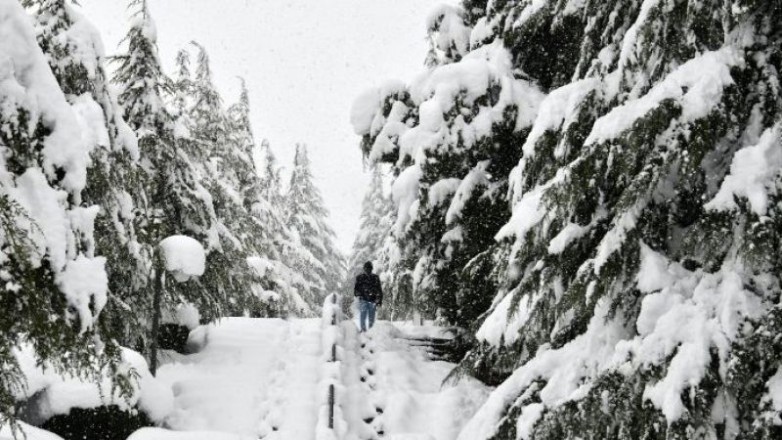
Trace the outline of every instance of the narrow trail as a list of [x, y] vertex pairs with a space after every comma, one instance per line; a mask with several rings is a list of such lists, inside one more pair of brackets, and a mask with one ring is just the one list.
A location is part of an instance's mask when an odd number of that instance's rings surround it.
[[271, 401], [271, 432], [267, 427], [259, 433], [259, 438], [266, 440], [303, 439], [314, 438], [317, 421], [317, 409], [313, 404], [317, 399], [316, 392], [319, 379], [320, 340], [319, 319], [290, 321], [291, 337], [284, 346], [286, 360], [275, 384], [271, 387], [275, 392], [275, 400]]
[[368, 334], [358, 334], [352, 321], [343, 323], [346, 349], [352, 356], [346, 358], [343, 377], [349, 390], [349, 430], [346, 440], [364, 440], [386, 438], [403, 438], [413, 440], [452, 440], [456, 438], [463, 425], [487, 397], [489, 389], [476, 381], [467, 379], [454, 386], [442, 386], [442, 382], [455, 365], [451, 363], [431, 360], [424, 348], [410, 343], [410, 338], [419, 337], [443, 338], [448, 336], [440, 328], [432, 326], [417, 326], [395, 322], [379, 321]]
[[[328, 356], [322, 345], [323, 327], [319, 318], [294, 320], [230, 318], [213, 325], [201, 327], [192, 336], [203, 343], [199, 353], [174, 357], [160, 368], [159, 377], [170, 384], [175, 392], [175, 411], [166, 422], [167, 428], [178, 431], [204, 431], [234, 434], [237, 439], [270, 440], [315, 440], [320, 412], [324, 361]], [[450, 363], [431, 360], [422, 347], [410, 343], [410, 337], [444, 337], [442, 330], [434, 326], [418, 327], [401, 323], [380, 321], [368, 334], [359, 334], [353, 322], [345, 321], [339, 324], [341, 339], [340, 387], [344, 392], [340, 405], [347, 428], [340, 440], [414, 439], [419, 440], [454, 440], [463, 424], [486, 398], [489, 390], [476, 381], [466, 380], [455, 386], [441, 387], [442, 381], [454, 366]]]
[[205, 346], [199, 353], [182, 357], [161, 367], [158, 377], [171, 384], [175, 394], [175, 412], [166, 422], [170, 429], [181, 431], [216, 431], [236, 434], [247, 438], [268, 440], [313, 438], [317, 417], [317, 408], [313, 401], [319, 374], [320, 339], [320, 321], [316, 319], [295, 320], [232, 318], [222, 320], [217, 324], [199, 328], [205, 340]]
[[374, 391], [375, 382], [374, 371], [367, 368], [374, 354], [371, 338], [359, 334], [353, 322], [343, 322], [342, 326], [345, 342], [345, 354], [343, 364], [342, 376], [347, 393], [345, 416], [348, 423], [348, 438], [355, 439], [370, 439], [377, 438], [384, 433], [382, 423], [382, 417], [384, 410], [384, 404]]

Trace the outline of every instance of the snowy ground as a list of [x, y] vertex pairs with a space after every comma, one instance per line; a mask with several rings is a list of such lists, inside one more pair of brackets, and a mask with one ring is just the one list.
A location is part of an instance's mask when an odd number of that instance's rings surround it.
[[[160, 368], [159, 378], [172, 386], [175, 396], [175, 410], [167, 420], [168, 428], [177, 431], [201, 431], [190, 435], [147, 429], [132, 436], [132, 440], [218, 438], [224, 439], [314, 440], [320, 406], [318, 386], [327, 354], [323, 354], [321, 319], [293, 320], [232, 318], [222, 320], [218, 325], [197, 328], [195, 335], [205, 344], [200, 353], [174, 358]], [[454, 440], [462, 425], [487, 397], [489, 389], [474, 381], [467, 380], [456, 386], [441, 388], [441, 382], [454, 365], [448, 363], [431, 361], [423, 350], [412, 346], [406, 338], [414, 336], [440, 336], [440, 330], [434, 327], [414, 327], [397, 323], [381, 322], [366, 336], [357, 334], [352, 321], [340, 324], [342, 350], [341, 378], [345, 391], [342, 411], [347, 424], [346, 440], [364, 440], [382, 437], [394, 439]]]
[[206, 344], [202, 351], [165, 365], [159, 370], [159, 378], [171, 385], [175, 396], [175, 409], [166, 424], [173, 430], [196, 430], [232, 433], [255, 439], [312, 438], [318, 414], [312, 404], [319, 375], [320, 337], [320, 319], [294, 320], [230, 318], [222, 320], [218, 325], [199, 328]]
[[417, 440], [448, 440], [455, 439], [463, 425], [486, 399], [490, 389], [473, 380], [465, 380], [455, 386], [441, 387], [442, 382], [454, 365], [446, 362], [429, 360], [428, 356], [422, 348], [412, 346], [409, 337], [443, 337], [438, 327], [417, 327], [382, 321], [366, 335], [358, 335], [352, 322], [343, 323], [346, 354], [344, 361], [343, 380], [349, 391], [348, 409], [346, 413], [349, 429], [347, 439], [372, 439], [384, 434], [385, 438]]

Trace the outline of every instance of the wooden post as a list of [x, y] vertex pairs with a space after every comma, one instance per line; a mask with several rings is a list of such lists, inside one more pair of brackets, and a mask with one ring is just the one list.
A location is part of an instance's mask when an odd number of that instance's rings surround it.
[[[328, 389], [328, 429], [333, 430], [334, 428], [334, 420], [336, 400], [335, 391], [335, 385], [331, 382]], [[337, 362], [337, 346], [336, 342], [332, 344], [331, 351], [331, 357], [330, 362]], [[340, 312], [334, 308], [331, 321], [331, 326], [337, 326], [338, 322], [337, 315]], [[330, 302], [335, 305], [338, 303], [336, 294], [332, 292]]]
[[335, 389], [334, 384], [329, 384], [329, 419], [328, 428], [333, 430], [334, 426], [334, 417], [335, 395]]

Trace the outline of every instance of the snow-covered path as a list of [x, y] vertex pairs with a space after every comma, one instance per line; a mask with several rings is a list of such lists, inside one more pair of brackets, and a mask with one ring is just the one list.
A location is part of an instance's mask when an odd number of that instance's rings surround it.
[[[175, 410], [166, 422], [168, 428], [178, 431], [204, 431], [234, 434], [240, 439], [287, 440], [315, 440], [322, 395], [323, 366], [327, 358], [322, 351], [322, 324], [320, 319], [295, 320], [230, 318], [213, 325], [199, 327], [190, 338], [202, 343], [202, 349], [196, 354], [174, 358], [159, 369], [159, 378], [171, 385], [175, 395]], [[455, 386], [441, 387], [442, 381], [454, 366], [450, 363], [430, 360], [424, 350], [411, 344], [410, 337], [443, 337], [442, 331], [436, 327], [423, 327], [382, 321], [367, 335], [358, 335], [354, 323], [347, 321], [340, 324], [342, 339], [341, 388], [345, 391], [341, 408], [348, 430], [340, 440], [400, 439], [431, 440], [454, 440], [463, 425], [488, 395], [488, 388], [473, 380], [465, 380]]]
[[313, 439], [317, 418], [316, 392], [320, 369], [320, 319], [294, 320], [231, 318], [222, 320], [219, 324], [199, 328], [206, 345], [202, 351], [161, 367], [158, 377], [171, 384], [175, 394], [175, 412], [166, 422], [171, 429], [186, 431], [197, 430], [233, 433], [255, 439]]
[[461, 428], [488, 396], [489, 389], [475, 380], [466, 379], [454, 386], [442, 386], [442, 382], [455, 365], [450, 363], [430, 360], [425, 351], [411, 343], [410, 338], [421, 337], [445, 337], [440, 328], [429, 326], [415, 326], [393, 322], [380, 321], [368, 334], [358, 334], [352, 321], [343, 323], [345, 355], [342, 378], [348, 391], [348, 400], [345, 415], [349, 427], [347, 440], [375, 439], [380, 437], [416, 440], [452, 440], [456, 438]]

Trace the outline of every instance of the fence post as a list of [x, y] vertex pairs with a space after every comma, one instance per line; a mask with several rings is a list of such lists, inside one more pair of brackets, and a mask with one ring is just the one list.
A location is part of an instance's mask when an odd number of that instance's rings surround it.
[[328, 428], [333, 430], [334, 426], [334, 418], [335, 396], [335, 388], [334, 384], [329, 384], [329, 417]]
[[[329, 384], [329, 421], [328, 426], [330, 430], [334, 428], [335, 388], [334, 384]], [[331, 362], [337, 362], [337, 350], [336, 341], [332, 344], [331, 351]], [[337, 325], [337, 312], [335, 311], [332, 316], [332, 325], [335, 326]], [[332, 293], [332, 304], [337, 304], [337, 295]]]
[[[340, 383], [340, 368], [338, 358], [338, 353], [339, 323], [342, 317], [341, 312], [338, 307], [340, 301], [336, 293], [332, 293], [330, 298], [325, 298], [323, 311], [331, 316], [327, 320], [325, 314], [323, 323], [324, 327], [324, 332], [327, 332], [329, 340], [325, 343], [330, 345], [331, 354], [323, 360], [329, 364], [326, 368], [328, 372], [328, 378], [322, 386], [327, 387], [327, 401], [328, 409], [321, 414], [319, 422], [320, 426], [327, 427], [328, 432], [325, 431], [316, 435], [316, 440], [332, 440], [338, 437], [337, 429], [336, 425], [343, 423], [345, 419], [335, 420], [336, 417], [342, 417], [337, 411], [337, 384]], [[328, 420], [321, 420], [327, 416]], [[324, 349], [328, 350], [328, 345]]]

